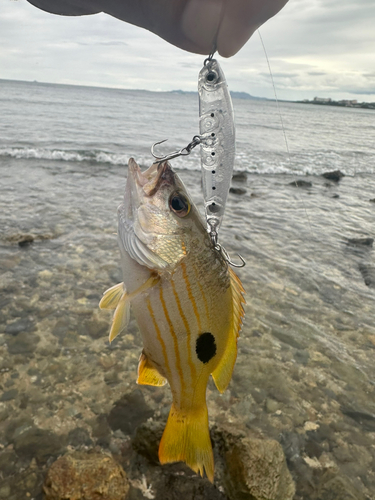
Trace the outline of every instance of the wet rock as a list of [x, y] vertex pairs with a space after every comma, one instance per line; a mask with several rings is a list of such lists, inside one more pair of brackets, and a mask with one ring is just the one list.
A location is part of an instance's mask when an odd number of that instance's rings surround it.
[[246, 189], [242, 188], [230, 187], [229, 192], [233, 194], [240, 195], [246, 194]]
[[342, 407], [341, 410], [343, 414], [349, 417], [355, 421], [364, 428], [364, 430], [371, 432], [375, 432], [375, 415], [364, 411], [360, 411], [353, 409]]
[[373, 203], [375, 203], [375, 198], [371, 199], [369, 201]]
[[359, 265], [359, 269], [366, 285], [372, 288], [375, 288], [375, 267], [360, 263]]
[[163, 432], [165, 426], [165, 422], [155, 421], [152, 420], [144, 423], [137, 427], [135, 435], [132, 441], [133, 449], [138, 453], [148, 459], [152, 463], [157, 464], [159, 463], [158, 456], [158, 451], [159, 445]]
[[91, 446], [93, 443], [91, 439], [87, 430], [83, 428], [78, 427], [76, 428], [71, 430], [68, 435], [67, 440], [67, 444], [68, 444], [75, 447], [82, 445], [89, 446]]
[[345, 175], [339, 170], [334, 170], [336, 171], [327, 172], [323, 173], [322, 176], [323, 177], [329, 180], [336, 182], [340, 181]]
[[374, 239], [372, 238], [369, 237], [365, 238], [352, 238], [347, 240], [348, 245], [352, 245], [362, 247], [372, 247], [373, 245]]
[[11, 389], [7, 391], [6, 391], [1, 394], [0, 399], [1, 402], [8, 401], [12, 400], [16, 398], [18, 394], [18, 390], [16, 389]]
[[365, 500], [365, 497], [353, 486], [348, 478], [340, 476], [336, 476], [331, 478], [328, 472], [327, 477], [328, 480], [323, 480], [319, 490], [318, 496], [319, 500]]
[[13, 439], [14, 449], [19, 456], [34, 458], [40, 463], [45, 463], [52, 456], [56, 456], [62, 452], [65, 444], [63, 437], [57, 435], [49, 431], [32, 426], [26, 426], [25, 430], [20, 429], [15, 435]]
[[34, 322], [27, 318], [21, 318], [7, 325], [5, 329], [5, 333], [15, 336], [22, 332], [30, 332], [35, 330], [36, 329], [35, 324]]
[[109, 329], [109, 322], [101, 319], [94, 318], [85, 322], [82, 330], [82, 334], [88, 334], [91, 338], [95, 339], [104, 338], [108, 335]]
[[23, 332], [15, 336], [10, 337], [7, 342], [8, 350], [10, 354], [30, 354], [34, 352], [37, 347], [39, 340], [39, 336], [32, 333]]
[[108, 422], [113, 431], [119, 429], [126, 434], [132, 434], [136, 428], [138, 426], [152, 416], [154, 412], [149, 408], [144, 399], [143, 393], [138, 388], [131, 393], [126, 394], [119, 400], [115, 404], [108, 417]]
[[309, 181], [300, 180], [296, 180], [288, 184], [291, 186], [301, 188], [301, 187], [303, 188], [312, 187], [312, 183]]
[[129, 485], [126, 474], [122, 468], [111, 456], [101, 453], [93, 453], [75, 452], [59, 458], [50, 468], [47, 474], [43, 488], [46, 500], [124, 500], [129, 490]]
[[244, 172], [238, 172], [232, 175], [232, 180], [238, 182], [246, 182], [247, 180], [247, 173], [243, 171]]
[[339, 194], [335, 194], [331, 197], [334, 199], [338, 199], [340, 197]]
[[[163, 474], [160, 481], [157, 481], [154, 486], [154, 497], [148, 496], [148, 498], [153, 498], [156, 500], [188, 500], [192, 499], [197, 500], [227, 500], [228, 497], [223, 494], [216, 486], [212, 484], [206, 479], [197, 476], [192, 477], [183, 470], [176, 470], [175, 473]], [[164, 466], [165, 472], [168, 468]]]
[[22, 235], [19, 240], [17, 244], [21, 247], [26, 247], [32, 244], [34, 240], [34, 236], [29, 234], [30, 235]]
[[221, 434], [224, 441], [226, 469], [224, 479], [226, 493], [231, 500], [292, 500], [295, 493], [295, 486], [287, 466], [285, 457], [282, 447], [277, 441], [269, 439], [262, 439], [255, 437], [235, 435], [224, 430]]

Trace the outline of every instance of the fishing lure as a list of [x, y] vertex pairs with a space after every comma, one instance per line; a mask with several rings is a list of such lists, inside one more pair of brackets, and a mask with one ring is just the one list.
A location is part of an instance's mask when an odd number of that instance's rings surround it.
[[205, 61], [198, 78], [200, 142], [201, 150], [201, 163], [205, 212], [209, 232], [216, 243], [217, 234], [223, 218], [228, 193], [233, 170], [235, 154], [235, 132], [233, 108], [229, 91], [224, 74], [217, 60], [208, 57]]
[[205, 60], [198, 79], [199, 107], [199, 123], [200, 135], [196, 135], [187, 146], [168, 155], [162, 156], [157, 156], [154, 151], [156, 145], [162, 144], [165, 140], [157, 142], [151, 147], [151, 152], [158, 164], [180, 156], [188, 155], [199, 143], [201, 147], [201, 164], [205, 212], [207, 228], [215, 248], [232, 267], [243, 267], [245, 263], [244, 259], [239, 255], [242, 264], [236, 264], [232, 262], [227, 252], [218, 242], [218, 231], [223, 219], [227, 197], [233, 172], [235, 153], [235, 131], [233, 107], [225, 76], [217, 60], [213, 59], [212, 54]]

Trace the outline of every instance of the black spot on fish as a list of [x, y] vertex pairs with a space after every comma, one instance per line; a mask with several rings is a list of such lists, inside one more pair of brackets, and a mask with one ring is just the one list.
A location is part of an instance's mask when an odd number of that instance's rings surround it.
[[203, 363], [207, 363], [215, 356], [216, 352], [216, 346], [215, 337], [209, 332], [205, 332], [200, 335], [197, 339], [196, 344], [196, 353], [199, 360]]

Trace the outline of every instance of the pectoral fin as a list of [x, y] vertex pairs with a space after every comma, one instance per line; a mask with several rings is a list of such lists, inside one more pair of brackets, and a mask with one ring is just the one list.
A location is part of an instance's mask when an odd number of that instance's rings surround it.
[[138, 376], [137, 383], [141, 385], [162, 386], [166, 384], [167, 382], [166, 378], [162, 376], [156, 368], [152, 365], [147, 356], [143, 351], [139, 359], [138, 371]]
[[[109, 342], [112, 342], [121, 332], [125, 330], [128, 324], [130, 315], [130, 304], [131, 300], [141, 293], [152, 287], [160, 280], [160, 275], [153, 274], [136, 290], [129, 294], [126, 292], [122, 283], [115, 286], [106, 291], [99, 305], [102, 308], [112, 309], [116, 306], [109, 335]], [[120, 297], [121, 285], [122, 287], [122, 294]]]
[[105, 291], [101, 300], [99, 304], [100, 309], [115, 309], [117, 306], [125, 290], [124, 283], [120, 283]]
[[237, 341], [242, 324], [244, 314], [244, 310], [243, 306], [245, 302], [243, 295], [245, 291], [240, 280], [234, 272], [229, 268], [231, 283], [232, 299], [233, 310], [231, 330], [229, 334], [227, 345], [223, 356], [218, 365], [212, 373], [213, 379], [217, 388], [221, 393], [224, 392], [230, 382], [237, 355]]

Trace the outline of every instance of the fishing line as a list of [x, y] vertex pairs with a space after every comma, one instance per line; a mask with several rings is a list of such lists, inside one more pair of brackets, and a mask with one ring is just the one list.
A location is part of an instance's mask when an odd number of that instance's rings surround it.
[[[268, 67], [273, 88], [275, 99], [280, 120], [284, 138], [287, 152], [288, 154], [289, 164], [292, 171], [292, 164], [289, 146], [287, 138], [283, 120], [275, 85], [273, 76], [268, 56], [261, 34], [259, 29], [257, 30], [261, 43], [264, 52]], [[315, 236], [312, 227], [308, 213], [306, 207], [304, 200], [301, 197], [300, 200], [302, 202], [304, 211], [309, 225], [310, 231], [312, 236]], [[297, 182], [296, 185], [297, 187]]]

